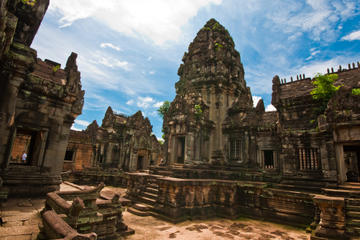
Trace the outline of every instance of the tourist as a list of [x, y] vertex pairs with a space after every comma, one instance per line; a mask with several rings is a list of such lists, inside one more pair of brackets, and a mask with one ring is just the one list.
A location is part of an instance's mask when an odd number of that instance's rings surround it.
[[27, 157], [27, 155], [25, 151], [24, 151], [22, 155], [22, 162], [25, 163], [26, 163]]

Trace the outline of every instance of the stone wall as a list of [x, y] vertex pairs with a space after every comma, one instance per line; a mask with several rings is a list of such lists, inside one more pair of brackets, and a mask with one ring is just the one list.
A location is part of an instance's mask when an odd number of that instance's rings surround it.
[[80, 171], [68, 171], [62, 173], [62, 177], [63, 181], [66, 181], [82, 185], [91, 185], [103, 183], [110, 186], [127, 187], [127, 177], [124, 172], [117, 169], [110, 169], [104, 170], [100, 168], [87, 168]]
[[174, 221], [180, 221], [188, 219], [207, 218], [216, 216], [230, 218], [236, 218], [240, 216], [248, 216], [270, 220], [298, 226], [306, 226], [313, 222], [315, 214], [315, 207], [312, 198], [312, 194], [284, 190], [272, 188], [271, 184], [258, 182], [236, 181], [213, 179], [184, 179], [168, 177], [154, 176], [136, 173], [128, 174], [129, 175], [127, 196], [135, 200], [139, 195], [139, 193], [144, 191], [149, 182], [156, 182], [159, 187], [157, 202], [154, 207], [156, 211]]
[[67, 150], [72, 152], [72, 160], [64, 159], [64, 168], [63, 166], [64, 171], [72, 170], [76, 171], [80, 171], [84, 169], [84, 168], [88, 168], [92, 167], [93, 163], [94, 155], [94, 151], [92, 143], [89, 135], [83, 132], [71, 130], [68, 143]]

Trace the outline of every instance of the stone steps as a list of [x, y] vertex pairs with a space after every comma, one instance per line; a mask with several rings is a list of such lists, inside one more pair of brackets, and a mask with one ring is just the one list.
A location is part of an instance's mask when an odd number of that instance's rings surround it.
[[352, 227], [360, 227], [360, 220], [358, 219], [350, 219], [350, 218], [346, 220], [346, 225]]
[[348, 209], [347, 207], [346, 216], [347, 218], [358, 219], [360, 219], [360, 212], [352, 211], [348, 211]]
[[131, 207], [134, 208], [137, 210], [142, 211], [148, 211], [152, 209], [153, 208], [149, 205], [142, 203], [139, 203], [135, 204]]
[[278, 184], [274, 185], [274, 188], [285, 189], [285, 190], [298, 191], [315, 192], [320, 192], [320, 188], [316, 186], [301, 186], [289, 184]]
[[156, 194], [148, 192], [145, 192], [141, 193], [142, 196], [147, 198], [152, 199], [156, 201], [158, 197], [158, 194]]
[[347, 211], [351, 211], [360, 212], [360, 206], [354, 205], [347, 205], [346, 208]]
[[133, 207], [129, 207], [128, 206], [127, 211], [135, 215], [140, 216], [150, 216], [151, 214], [147, 211], [142, 211], [137, 209]]
[[139, 196], [139, 202], [145, 203], [151, 205], [151, 206], [155, 205], [156, 201], [155, 199], [150, 198], [143, 196]]
[[360, 236], [360, 198], [347, 198], [346, 201], [345, 212], [346, 210], [346, 228], [349, 235], [356, 236]]
[[347, 205], [356, 206], [360, 206], [360, 199], [354, 198], [356, 199], [352, 198], [350, 198], [346, 200], [347, 204]]
[[136, 203], [132, 206], [128, 208], [128, 211], [133, 214], [140, 216], [148, 216], [152, 215], [152, 216], [156, 215], [156, 214], [153, 207], [156, 203], [158, 198], [158, 186], [155, 181], [155, 178], [153, 182], [152, 179], [149, 179], [148, 183], [144, 191], [139, 194], [136, 198], [135, 201]]
[[360, 190], [356, 190], [340, 189], [326, 188], [322, 188], [323, 193], [330, 196], [342, 197], [355, 198], [360, 198]]
[[150, 193], [158, 195], [158, 188], [152, 187], [147, 187], [146, 190], [147, 193]]

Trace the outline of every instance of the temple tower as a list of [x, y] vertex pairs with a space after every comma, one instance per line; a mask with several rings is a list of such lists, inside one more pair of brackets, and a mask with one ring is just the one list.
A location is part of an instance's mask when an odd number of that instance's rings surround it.
[[183, 55], [183, 62], [178, 69], [179, 81], [175, 84], [177, 94], [174, 100], [171, 104], [170, 108], [164, 119], [164, 129], [166, 137], [167, 151], [168, 155], [167, 160], [171, 163], [187, 164], [211, 162], [220, 162], [224, 160], [224, 138], [222, 132], [222, 125], [228, 110], [239, 96], [245, 105], [252, 106], [252, 101], [250, 91], [246, 86], [244, 78], [244, 70], [240, 58], [240, 54], [235, 50], [233, 41], [227, 30], [214, 19], [210, 19], [198, 33], [193, 42], [189, 45], [188, 52]]

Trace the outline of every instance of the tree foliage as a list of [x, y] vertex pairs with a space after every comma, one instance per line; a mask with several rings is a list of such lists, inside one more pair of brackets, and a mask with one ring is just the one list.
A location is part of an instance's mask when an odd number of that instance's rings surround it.
[[164, 101], [164, 102], [157, 111], [158, 111], [158, 113], [161, 117], [165, 117], [164, 116], [168, 111], [170, 107], [170, 102], [168, 101]]
[[30, 6], [34, 6], [36, 4], [36, 0], [22, 0], [23, 3]]
[[334, 94], [341, 86], [335, 86], [334, 83], [338, 76], [337, 74], [331, 74], [323, 75], [318, 73], [315, 77], [315, 81], [313, 81], [313, 85], [316, 87], [309, 93], [311, 94], [313, 99], [320, 101], [321, 104], [320, 109], [320, 113], [324, 112], [330, 99], [331, 99]]
[[318, 74], [315, 76], [315, 80], [312, 84], [316, 87], [311, 91], [312, 98], [318, 100], [323, 100], [327, 102], [328, 102], [333, 95], [340, 87], [341, 86], [335, 86], [334, 83], [338, 76], [337, 74], [330, 74], [326, 75]]
[[202, 115], [203, 111], [202, 112], [201, 106], [196, 104], [194, 107], [195, 111], [195, 115], [198, 120]]
[[360, 88], [353, 88], [352, 90], [352, 94], [358, 96], [360, 95]]

